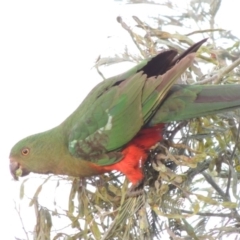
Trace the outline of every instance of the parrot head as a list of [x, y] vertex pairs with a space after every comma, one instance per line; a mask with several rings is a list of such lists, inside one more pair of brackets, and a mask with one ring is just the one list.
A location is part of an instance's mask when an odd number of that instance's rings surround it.
[[22, 177], [27, 175], [31, 172], [44, 173], [50, 173], [46, 170], [48, 165], [46, 160], [49, 160], [49, 154], [47, 154], [50, 149], [51, 145], [45, 138], [42, 134], [36, 134], [23, 139], [16, 143], [11, 150], [9, 158], [10, 160], [10, 171], [14, 179], [18, 181], [18, 177]]
[[29, 137], [22, 140], [15, 144], [11, 150], [9, 158], [10, 160], [10, 171], [14, 179], [17, 180], [19, 176], [25, 176], [29, 174], [30, 172], [28, 169], [27, 165], [29, 164], [31, 165], [32, 160], [33, 162], [32, 144], [29, 143], [31, 143]]

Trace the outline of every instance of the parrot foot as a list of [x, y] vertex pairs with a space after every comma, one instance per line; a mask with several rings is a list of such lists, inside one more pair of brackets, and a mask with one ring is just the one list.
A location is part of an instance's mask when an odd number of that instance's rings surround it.
[[138, 182], [137, 183], [132, 185], [129, 189], [126, 195], [128, 197], [135, 197], [143, 194], [144, 192], [144, 181], [142, 180]]

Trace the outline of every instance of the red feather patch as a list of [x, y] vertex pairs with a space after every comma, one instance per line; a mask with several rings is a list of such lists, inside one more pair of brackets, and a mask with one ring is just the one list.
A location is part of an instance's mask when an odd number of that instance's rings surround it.
[[140, 131], [127, 145], [122, 151], [124, 158], [120, 161], [114, 164], [107, 166], [103, 167], [105, 171], [109, 171], [116, 170], [121, 172], [134, 184], [136, 184], [143, 179], [143, 175], [142, 168], [143, 165], [147, 159], [148, 155], [147, 151], [158, 142], [162, 140], [162, 135], [164, 124], [159, 124], [155, 126], [150, 128], [145, 128]]

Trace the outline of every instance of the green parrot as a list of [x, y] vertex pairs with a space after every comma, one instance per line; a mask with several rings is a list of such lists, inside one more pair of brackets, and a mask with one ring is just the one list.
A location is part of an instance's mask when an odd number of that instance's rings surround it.
[[154, 57], [143, 61], [135, 67], [124, 73], [101, 82], [92, 90], [76, 110], [64, 121], [58, 126], [50, 130], [27, 137], [15, 144], [10, 153], [10, 171], [15, 180], [20, 176], [25, 176], [31, 172], [43, 174], [57, 174], [78, 177], [85, 177], [97, 175], [116, 170], [123, 173], [133, 185], [139, 183], [143, 178], [142, 167], [147, 158], [149, 149], [163, 138], [163, 132], [165, 123], [198, 117], [240, 107], [240, 85], [209, 86], [197, 85], [175, 85], [175, 81], [193, 62], [197, 50], [207, 39], [203, 39], [179, 55], [176, 50], [168, 50], [160, 53]]

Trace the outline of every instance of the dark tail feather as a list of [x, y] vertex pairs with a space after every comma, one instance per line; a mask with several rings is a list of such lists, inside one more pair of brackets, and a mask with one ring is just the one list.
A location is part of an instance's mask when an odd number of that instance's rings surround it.
[[198, 42], [190, 47], [181, 54], [177, 56], [178, 52], [174, 50], [168, 50], [160, 53], [154, 57], [142, 68], [137, 72], [142, 71], [149, 77], [161, 75], [163, 74], [176, 64], [179, 61], [189, 54], [197, 51], [204, 42], [207, 41], [207, 38]]
[[171, 64], [171, 66], [175, 65], [175, 64], [189, 54], [193, 52], [197, 52], [197, 51], [201, 46], [202, 44], [208, 40], [208, 38], [206, 38], [196, 43], [190, 47], [178, 56], [176, 56], [173, 60]]
[[148, 78], [154, 76], [163, 75], [169, 68], [170, 67], [173, 60], [176, 56], [177, 55], [177, 51], [173, 50], [168, 50], [163, 52], [162, 52], [154, 57], [141, 69], [137, 72], [143, 71], [145, 75], [146, 74]]

